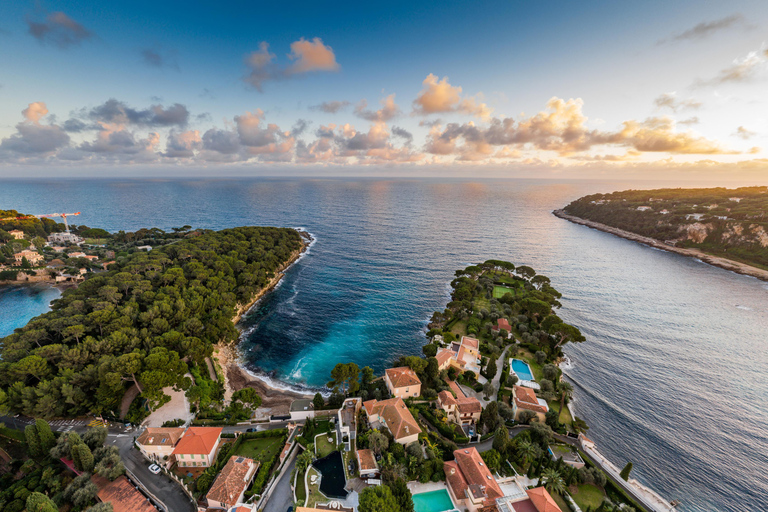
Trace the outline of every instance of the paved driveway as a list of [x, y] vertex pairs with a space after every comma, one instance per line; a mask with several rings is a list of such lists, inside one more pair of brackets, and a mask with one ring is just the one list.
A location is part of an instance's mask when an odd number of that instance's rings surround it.
[[296, 457], [294, 457], [286, 469], [281, 479], [276, 483], [273, 491], [262, 512], [285, 512], [294, 504], [293, 497], [293, 492], [291, 488], [292, 481], [291, 476], [296, 464]]

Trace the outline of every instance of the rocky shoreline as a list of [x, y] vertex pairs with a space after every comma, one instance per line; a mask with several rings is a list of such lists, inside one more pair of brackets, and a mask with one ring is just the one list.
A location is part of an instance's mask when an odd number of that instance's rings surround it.
[[647, 237], [568, 214], [563, 210], [553, 210], [553, 215], [571, 222], [589, 227], [656, 248], [681, 255], [698, 259], [708, 264], [741, 274], [757, 278], [764, 281], [768, 281], [768, 271], [753, 266], [706, 253], [698, 249], [682, 248], [673, 246], [652, 238]]

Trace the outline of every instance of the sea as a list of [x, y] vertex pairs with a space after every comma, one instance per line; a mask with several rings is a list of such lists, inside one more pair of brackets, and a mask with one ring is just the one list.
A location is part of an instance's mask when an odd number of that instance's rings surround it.
[[[330, 379], [330, 371], [337, 362], [352, 361], [380, 372], [402, 354], [420, 354], [430, 313], [446, 306], [454, 270], [489, 259], [501, 259], [530, 266], [549, 277], [563, 295], [560, 316], [581, 329], [587, 341], [565, 348], [571, 362], [566, 371], [575, 388], [574, 409], [590, 426], [588, 434], [600, 451], [621, 468], [630, 460], [634, 465], [632, 476], [670, 500], [681, 500], [681, 512], [768, 510], [768, 284], [671, 253], [661, 251], [554, 217], [551, 212], [588, 193], [678, 185], [668, 182], [441, 179], [311, 178], [200, 179], [0, 180], [0, 207], [31, 213], [82, 211], [72, 222], [114, 231], [153, 227], [168, 229], [184, 225], [215, 229], [247, 225], [268, 225], [303, 228], [315, 239], [307, 253], [289, 269], [278, 287], [253, 308], [241, 323], [243, 365], [263, 378], [284, 386], [319, 389]], [[5, 335], [46, 309], [59, 292], [48, 287], [16, 287], [0, 289], [0, 335]]]

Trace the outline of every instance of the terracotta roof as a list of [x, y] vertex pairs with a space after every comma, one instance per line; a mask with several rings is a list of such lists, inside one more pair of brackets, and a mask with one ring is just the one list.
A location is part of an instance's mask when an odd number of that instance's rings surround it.
[[189, 427], [174, 449], [173, 454], [209, 454], [213, 449], [223, 429], [220, 427]]
[[455, 496], [460, 500], [465, 498], [468, 487], [467, 482], [457, 464], [455, 461], [448, 461], [444, 463], [444, 472], [448, 486], [452, 489]]
[[469, 414], [478, 413], [482, 412], [482, 406], [478, 399], [474, 397], [463, 397], [456, 400], [458, 409], [460, 413], [465, 414]]
[[399, 367], [397, 368], [390, 368], [385, 370], [386, 375], [394, 388], [399, 388], [408, 386], [417, 385], [421, 383], [415, 372], [410, 367]]
[[528, 498], [510, 504], [515, 512], [538, 512], [535, 506], [532, 501]]
[[185, 429], [183, 428], [157, 428], [149, 427], [137, 439], [137, 444], [148, 446], [175, 446], [184, 433]]
[[357, 450], [357, 457], [360, 471], [378, 470], [378, 465], [373, 454], [372, 450], [368, 449]]
[[465, 396], [465, 395], [458, 384], [454, 381], [450, 380], [448, 382], [449, 387], [453, 390], [456, 395], [457, 398], [460, 398]]
[[562, 512], [552, 497], [544, 487], [538, 487], [538, 488], [526, 490], [526, 492], [536, 508], [537, 512]]
[[459, 469], [467, 483], [470, 492], [477, 498], [488, 498], [493, 500], [505, 496], [498, 484], [485, 464], [476, 448], [472, 447], [473, 448], [461, 449], [454, 451], [455, 461]]
[[452, 393], [446, 390], [442, 390], [438, 395], [438, 400], [441, 405], [456, 405], [457, 402]]
[[463, 346], [477, 350], [479, 347], [479, 340], [468, 336], [463, 336], [461, 340], [462, 347]]
[[97, 475], [93, 475], [90, 479], [98, 489], [98, 497], [101, 502], [107, 503], [111, 503], [114, 512], [157, 512], [156, 508], [150, 504], [149, 500], [131, 484], [125, 476], [121, 476], [111, 482], [107, 479]]
[[499, 330], [503, 329], [509, 331], [511, 331], [511, 326], [507, 319], [503, 318], [499, 318], [495, 327], [494, 326], [494, 330]]
[[421, 430], [402, 399], [398, 397], [382, 401], [372, 400], [364, 403], [368, 415], [376, 414], [382, 417], [395, 439], [398, 439], [420, 433]]
[[254, 460], [237, 455], [233, 455], [216, 478], [206, 496], [207, 500], [213, 500], [229, 506], [235, 505], [237, 500], [244, 491], [249, 482], [245, 480], [249, 472], [253, 475], [251, 471], [254, 466]]
[[228, 512], [253, 512], [253, 508], [249, 506], [244, 505], [240, 505], [235, 507], [230, 508]]
[[545, 413], [548, 411], [548, 407], [540, 404], [539, 403], [534, 391], [525, 387], [515, 385], [513, 388], [515, 397], [515, 405], [520, 408]]
[[453, 358], [455, 354], [453, 351], [444, 348], [439, 351], [436, 355], [437, 362], [439, 367], [441, 367], [452, 358]]

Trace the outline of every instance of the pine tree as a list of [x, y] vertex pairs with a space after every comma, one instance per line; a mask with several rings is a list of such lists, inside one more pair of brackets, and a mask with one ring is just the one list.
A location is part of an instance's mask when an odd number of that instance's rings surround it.
[[30, 424], [25, 427], [25, 436], [27, 447], [28, 453], [33, 457], [39, 457], [43, 453], [41, 449], [41, 445], [36, 426]]

